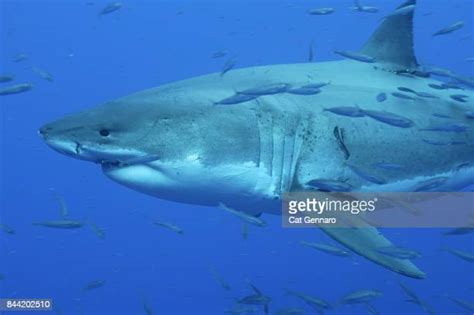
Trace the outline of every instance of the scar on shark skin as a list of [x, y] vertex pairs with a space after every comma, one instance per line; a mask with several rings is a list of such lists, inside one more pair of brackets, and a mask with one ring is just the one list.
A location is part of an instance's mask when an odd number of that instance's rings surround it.
[[344, 155], [346, 160], [348, 160], [350, 156], [350, 153], [346, 146], [344, 142], [344, 137], [345, 133], [343, 128], [338, 128], [340, 127], [336, 126], [333, 131], [335, 137], [338, 143], [339, 148], [343, 151]]

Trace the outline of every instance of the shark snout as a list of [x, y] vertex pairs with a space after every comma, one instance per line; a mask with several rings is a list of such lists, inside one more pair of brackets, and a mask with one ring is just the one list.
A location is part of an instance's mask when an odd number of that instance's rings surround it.
[[38, 133], [49, 147], [58, 152], [62, 154], [74, 157], [79, 158], [79, 143], [72, 141], [64, 140], [55, 138], [49, 134], [47, 128], [39, 128]]
[[38, 129], [38, 135], [45, 141], [46, 141], [52, 137], [53, 129], [49, 124], [47, 125], [45, 125]]
[[51, 127], [46, 126], [42, 126], [44, 127], [39, 128], [38, 133], [41, 137], [43, 137], [47, 136], [49, 130], [51, 130]]
[[72, 130], [75, 132], [69, 133], [50, 125], [45, 125], [38, 130], [38, 133], [48, 146], [58, 152], [67, 156], [82, 160], [98, 163], [104, 166], [115, 166], [147, 163], [159, 159], [157, 155], [143, 152], [139, 150], [110, 143], [106, 144], [99, 141], [90, 141], [73, 135], [81, 129], [79, 128], [71, 128], [66, 131]]
[[54, 150], [62, 154], [72, 157], [80, 159], [86, 159], [80, 155], [80, 143], [74, 140], [65, 138], [60, 136], [56, 129], [51, 124], [47, 124], [38, 129], [38, 134], [43, 140], [46, 144]]

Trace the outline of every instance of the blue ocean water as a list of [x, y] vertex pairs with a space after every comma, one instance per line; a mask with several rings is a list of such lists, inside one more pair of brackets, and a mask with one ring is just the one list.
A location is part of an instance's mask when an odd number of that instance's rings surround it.
[[[473, 301], [474, 271], [472, 265], [440, 250], [445, 245], [474, 252], [472, 234], [447, 238], [437, 229], [387, 229], [382, 232], [397, 245], [418, 249], [423, 255], [416, 263], [429, 275], [426, 280], [408, 279], [386, 270], [358, 256], [350, 259], [331, 256], [300, 246], [298, 241], [330, 242], [329, 238], [316, 229], [282, 229], [280, 217], [263, 215], [269, 226], [263, 229], [250, 227], [247, 241], [242, 238], [240, 221], [221, 210], [163, 201], [129, 190], [105, 178], [96, 165], [64, 157], [48, 148], [37, 134], [38, 128], [46, 122], [118, 97], [168, 82], [219, 71], [227, 59], [236, 58], [237, 68], [258, 65], [307, 62], [309, 42], [314, 42], [314, 61], [338, 60], [333, 49], [357, 50], [373, 32], [383, 16], [400, 4], [399, 0], [373, 0], [367, 4], [379, 6], [379, 14], [355, 13], [348, 8], [354, 4], [350, 0], [278, 1], [125, 1], [118, 11], [102, 16], [97, 15], [107, 1], [47, 0], [0, 0], [0, 72], [15, 74], [16, 81], [34, 84], [32, 91], [16, 95], [1, 96], [0, 221], [15, 229], [15, 234], [0, 233], [0, 298], [52, 298], [56, 314], [147, 314], [147, 309], [156, 314], [221, 314], [234, 306], [235, 300], [252, 293], [249, 281], [271, 298], [270, 313], [286, 307], [304, 308], [308, 314], [315, 312], [297, 298], [286, 295], [284, 289], [289, 288], [317, 296], [336, 305], [344, 294], [357, 289], [378, 289], [384, 294], [371, 304], [382, 314], [424, 314], [420, 307], [409, 302], [397, 284], [401, 281], [414, 290], [440, 314], [470, 314], [450, 300], [448, 296]], [[468, 0], [419, 0], [415, 21], [416, 52], [421, 63], [444, 67], [467, 76], [474, 76], [473, 65], [464, 59], [474, 56], [473, 2]], [[34, 226], [32, 222], [59, 219], [60, 213], [56, 193], [64, 198], [71, 218], [96, 224], [105, 231], [105, 239], [100, 239], [89, 226], [72, 230], [58, 230]], [[432, 38], [433, 32], [458, 20], [466, 21], [465, 28], [448, 35]], [[327, 314], [368, 314], [364, 305], [337, 306]], [[155, 226], [153, 220], [172, 222], [184, 230], [183, 236]], [[332, 6], [337, 12], [327, 16], [312, 16], [305, 13], [309, 8]], [[53, 83], [42, 79], [31, 67], [43, 68], [54, 76]], [[214, 278], [211, 269], [216, 270], [232, 289], [226, 291]], [[84, 286], [94, 280], [105, 280], [105, 286], [85, 291]], [[211, 58], [212, 54], [223, 49], [229, 53], [224, 58]], [[11, 60], [20, 53], [29, 55], [26, 61], [15, 62]], [[254, 314], [264, 314], [260, 307]]]

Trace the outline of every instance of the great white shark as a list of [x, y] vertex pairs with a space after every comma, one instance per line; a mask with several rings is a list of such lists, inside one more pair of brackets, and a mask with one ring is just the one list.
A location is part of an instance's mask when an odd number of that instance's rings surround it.
[[[310, 180], [323, 179], [347, 182], [358, 191], [413, 191], [420, 183], [439, 178], [446, 178], [441, 190], [453, 191], [474, 183], [474, 149], [473, 120], [466, 116], [466, 112], [472, 111], [474, 94], [471, 90], [462, 90], [462, 100], [450, 97], [460, 91], [452, 89], [432, 89], [429, 84], [438, 86], [443, 83], [421, 73], [414, 51], [413, 40], [413, 17], [416, 0], [408, 0], [392, 14], [387, 16], [359, 53], [374, 60], [370, 63], [348, 60], [315, 63], [271, 65], [232, 70], [223, 75], [216, 73], [167, 84], [123, 97], [45, 125], [39, 131], [45, 142], [57, 151], [71, 157], [98, 163], [107, 177], [134, 190], [164, 199], [185, 203], [215, 207], [221, 204], [254, 215], [262, 213], [281, 214], [281, 197], [284, 192], [305, 190]], [[375, 249], [393, 244], [373, 227], [360, 228], [324, 228], [324, 232], [353, 251], [392, 271], [414, 278], [424, 278], [425, 274], [411, 261], [381, 254]], [[240, 91], [281, 84], [298, 87], [319, 82], [331, 82], [317, 95], [301, 95], [286, 93], [269, 93], [231, 106], [218, 103]], [[351, 117], [335, 114], [327, 109], [336, 106], [358, 106], [364, 110], [383, 111], [408, 119], [411, 124], [403, 128], [365, 117]], [[348, 167], [348, 163], [369, 171], [373, 176], [387, 178], [386, 183], [375, 184], [358, 176]], [[393, 96], [398, 87], [407, 87], [413, 91], [429, 93], [429, 98], [413, 95], [409, 100]], [[372, 166], [378, 163], [393, 163], [404, 166], [395, 173]], [[378, 93], [384, 93], [389, 97], [383, 103], [376, 100]], [[344, 151], [341, 145], [342, 129]], [[447, 122], [452, 122], [445, 131]]]

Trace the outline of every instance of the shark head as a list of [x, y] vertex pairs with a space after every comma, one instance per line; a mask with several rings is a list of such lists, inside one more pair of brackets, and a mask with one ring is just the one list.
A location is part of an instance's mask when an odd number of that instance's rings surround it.
[[[143, 159], [148, 159], [152, 156], [145, 152], [145, 147], [141, 145], [140, 139], [146, 136], [148, 125], [154, 123], [148, 119], [140, 119], [140, 123], [145, 124], [145, 126], [139, 126], [128, 121], [125, 117], [139, 119], [139, 112], [121, 112], [121, 108], [120, 104], [113, 104], [112, 102], [102, 106], [65, 117], [59, 120], [47, 124], [40, 128], [39, 133], [50, 147], [59, 152], [68, 156], [79, 159], [94, 162], [105, 166], [132, 164]], [[113, 105], [114, 111], [109, 110]]]
[[[252, 132], [256, 126], [256, 114], [251, 109], [242, 111], [231, 107], [215, 106], [209, 99], [210, 92], [203, 87], [201, 92], [193, 93], [182, 87], [164, 87], [148, 90], [115, 100], [47, 124], [40, 128], [39, 133], [47, 144], [58, 152], [71, 157], [96, 163], [109, 178], [133, 189], [165, 199], [196, 204], [213, 205], [243, 193], [248, 194], [254, 190], [257, 180], [255, 176], [256, 162], [258, 158], [258, 135]], [[233, 92], [230, 88], [224, 95]]]

